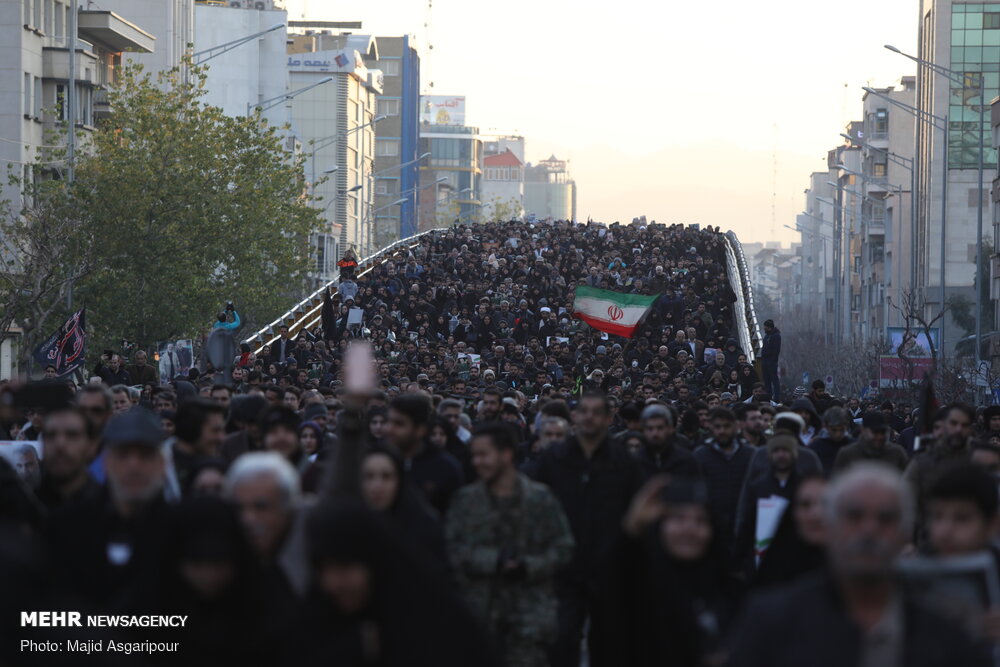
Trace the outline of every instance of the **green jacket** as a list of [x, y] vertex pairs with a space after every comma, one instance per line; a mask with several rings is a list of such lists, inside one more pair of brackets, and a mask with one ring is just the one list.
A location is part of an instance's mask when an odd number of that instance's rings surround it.
[[[446, 536], [449, 556], [461, 588], [472, 609], [479, 614], [493, 632], [509, 639], [546, 643], [554, 639], [557, 627], [556, 599], [552, 588], [555, 572], [571, 560], [574, 542], [567, 520], [559, 502], [547, 487], [518, 474], [518, 493], [507, 503], [502, 503], [492, 496], [483, 481], [461, 488], [452, 500], [446, 523]], [[498, 562], [505, 548], [525, 565], [524, 576], [514, 579], [498, 574]]]

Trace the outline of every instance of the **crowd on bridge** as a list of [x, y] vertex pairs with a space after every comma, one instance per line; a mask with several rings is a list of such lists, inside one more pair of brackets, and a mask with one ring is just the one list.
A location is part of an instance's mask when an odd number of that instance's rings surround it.
[[[345, 268], [315, 327], [282, 326], [267, 344], [244, 343], [222, 382], [217, 368], [164, 378], [141, 351], [127, 360], [109, 350], [82, 387], [58, 380], [0, 387], [0, 436], [10, 457], [0, 457], [0, 582], [3, 628], [0, 664], [87, 664], [79, 654], [23, 651], [15, 640], [60, 641], [77, 637], [71, 628], [9, 628], [22, 610], [75, 610], [104, 614], [176, 614], [188, 617], [184, 628], [89, 629], [88, 639], [179, 642], [179, 650], [130, 655], [127, 664], [246, 665], [748, 665], [987, 665], [1000, 639], [1000, 593], [992, 589], [978, 614], [957, 615], [916, 595], [898, 573], [910, 561], [941, 569], [950, 557], [986, 554], [990, 582], [1000, 573], [997, 545], [1000, 409], [963, 405], [907, 407], [829, 395], [823, 382], [783, 393], [777, 374], [782, 332], [767, 319], [760, 350], [742, 349], [737, 295], [726, 266], [726, 237], [717, 229], [688, 226], [508, 222], [457, 226], [426, 235], [359, 273]], [[572, 316], [577, 286], [658, 297], [631, 339], [603, 333]], [[92, 664], [118, 664], [105, 652]]]

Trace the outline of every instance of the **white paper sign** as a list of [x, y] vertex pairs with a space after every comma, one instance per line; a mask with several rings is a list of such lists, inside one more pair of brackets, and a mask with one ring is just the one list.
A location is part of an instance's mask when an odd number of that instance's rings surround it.
[[783, 514], [789, 503], [788, 499], [778, 496], [772, 496], [757, 500], [757, 517], [755, 529], [755, 556], [758, 566], [763, 555], [770, 546]]

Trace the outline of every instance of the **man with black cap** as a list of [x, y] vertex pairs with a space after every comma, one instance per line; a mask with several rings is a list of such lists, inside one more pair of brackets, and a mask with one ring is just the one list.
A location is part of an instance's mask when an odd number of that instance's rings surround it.
[[863, 416], [862, 421], [861, 435], [858, 441], [841, 449], [837, 454], [834, 465], [834, 472], [843, 470], [853, 464], [863, 460], [884, 462], [902, 472], [906, 467], [908, 460], [906, 453], [900, 446], [889, 441], [889, 427], [881, 412], [870, 411]]
[[52, 575], [63, 586], [104, 611], [118, 608], [136, 584], [155, 576], [167, 533], [166, 524], [167, 505], [164, 499], [165, 463], [161, 445], [164, 436], [158, 418], [144, 408], [134, 408], [108, 422], [103, 438], [107, 484], [103, 493], [95, 499], [69, 506], [51, 516], [46, 537], [53, 568]]

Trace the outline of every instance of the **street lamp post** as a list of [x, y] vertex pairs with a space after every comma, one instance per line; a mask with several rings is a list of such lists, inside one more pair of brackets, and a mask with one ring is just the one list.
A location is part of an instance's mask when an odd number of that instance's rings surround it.
[[282, 94], [262, 101], [256, 104], [247, 102], [246, 116], [250, 116], [253, 110], [257, 109], [262, 112], [270, 109], [307, 91], [334, 80], [334, 77], [327, 77], [317, 82], [299, 89]]
[[192, 58], [194, 64], [199, 65], [204, 63], [229, 51], [264, 35], [285, 27], [286, 23], [280, 23], [266, 29], [235, 40], [193, 53]]

